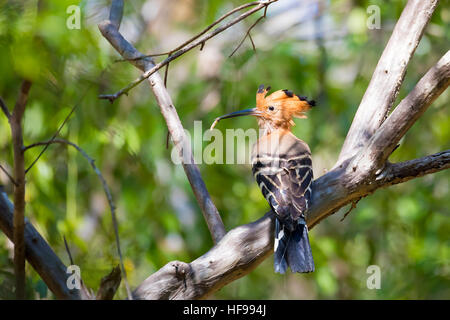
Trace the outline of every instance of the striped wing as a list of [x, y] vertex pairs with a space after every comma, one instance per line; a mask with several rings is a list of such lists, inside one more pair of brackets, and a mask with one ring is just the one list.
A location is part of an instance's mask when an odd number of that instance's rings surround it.
[[309, 152], [303, 152], [294, 156], [274, 158], [272, 157], [256, 157], [253, 162], [253, 174], [264, 196], [282, 222], [289, 230], [293, 230], [297, 225], [297, 221], [301, 218], [305, 219], [304, 214], [308, 209], [311, 196], [311, 185], [313, 177], [311, 158]]

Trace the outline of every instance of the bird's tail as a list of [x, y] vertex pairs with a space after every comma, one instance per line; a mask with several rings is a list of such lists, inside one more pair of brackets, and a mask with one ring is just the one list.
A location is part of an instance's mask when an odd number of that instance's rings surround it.
[[284, 274], [288, 266], [290, 267], [292, 272], [296, 272], [305, 273], [314, 271], [314, 263], [308, 236], [308, 228], [304, 222], [299, 222], [295, 230], [291, 232], [281, 224], [277, 217], [276, 220], [275, 230], [274, 259], [274, 267], [276, 272]]

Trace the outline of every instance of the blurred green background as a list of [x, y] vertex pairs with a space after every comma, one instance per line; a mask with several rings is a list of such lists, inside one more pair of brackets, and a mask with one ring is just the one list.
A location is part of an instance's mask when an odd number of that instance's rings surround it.
[[[117, 207], [123, 256], [132, 289], [170, 260], [192, 261], [213, 246], [211, 238], [182, 167], [171, 162], [172, 145], [165, 149], [167, 129], [147, 83], [142, 84], [114, 103], [98, 99], [97, 95], [115, 92], [139, 76], [139, 71], [127, 63], [115, 62], [119, 57], [98, 31], [97, 24], [108, 16], [109, 1], [18, 1], [0, 0], [0, 95], [12, 110], [24, 76], [33, 81], [24, 120], [24, 144], [50, 139], [77, 101], [81, 103], [60, 135], [78, 144], [95, 160], [110, 186]], [[406, 1], [330, 1], [282, 0], [269, 7], [266, 18], [251, 31], [257, 49], [255, 53], [248, 38], [232, 58], [228, 57], [260, 13], [255, 14], [206, 43], [203, 50], [193, 50], [170, 65], [168, 87], [184, 127], [193, 134], [194, 120], [202, 120], [205, 130], [218, 115], [255, 105], [256, 86], [263, 83], [275, 89], [288, 89], [317, 101], [318, 107], [309, 113], [309, 120], [298, 120], [293, 132], [311, 145], [315, 176], [320, 176], [334, 164], [354, 115], [380, 56]], [[274, 274], [272, 256], [249, 275], [226, 286], [210, 297], [221, 299], [450, 299], [449, 194], [449, 170], [381, 190], [362, 200], [344, 221], [340, 221], [347, 208], [326, 219], [311, 231], [310, 236], [316, 267], [313, 274]], [[87, 286], [96, 290], [100, 281], [118, 262], [109, 207], [100, 182], [87, 161], [76, 150], [53, 144], [27, 175], [26, 215], [65, 263], [69, 263], [62, 236], [67, 238], [76, 264], [81, 267], [82, 277]], [[243, 1], [201, 0], [141, 0], [126, 2], [121, 31], [141, 52], [154, 53], [170, 50]], [[256, 220], [269, 209], [254, 180], [249, 165], [199, 164], [202, 175], [227, 229]], [[450, 149], [449, 91], [447, 89], [411, 129], [391, 157], [392, 162], [407, 160]], [[406, 95], [425, 72], [450, 48], [450, 5], [443, 0], [436, 10], [409, 66], [397, 102]], [[2, 233], [0, 237], [0, 299], [13, 298], [12, 245]], [[8, 120], [0, 113], [0, 163], [12, 173], [12, 151]], [[54, 298], [35, 271], [27, 265], [28, 297], [34, 299]], [[368, 265], [378, 265], [381, 269], [381, 290], [369, 290], [366, 285]], [[81, 7], [81, 29], [66, 28], [67, 7], [73, 4]], [[256, 128], [256, 120], [242, 118], [220, 123], [222, 133], [228, 128]], [[367, 29], [368, 5], [380, 7], [380, 29]], [[1, 171], [0, 182], [12, 196], [12, 185]], [[41, 150], [35, 147], [25, 154], [29, 165]], [[127, 295], [122, 284], [115, 299], [123, 299]]]

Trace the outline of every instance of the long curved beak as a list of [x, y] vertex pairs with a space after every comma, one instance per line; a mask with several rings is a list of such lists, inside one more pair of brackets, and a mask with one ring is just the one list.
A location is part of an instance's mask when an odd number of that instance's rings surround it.
[[219, 121], [223, 119], [236, 117], [240, 116], [251, 115], [256, 116], [260, 116], [261, 114], [261, 112], [255, 108], [249, 108], [251, 109], [246, 109], [238, 111], [233, 112], [219, 117], [215, 119], [213, 123], [210, 128], [211, 131]]

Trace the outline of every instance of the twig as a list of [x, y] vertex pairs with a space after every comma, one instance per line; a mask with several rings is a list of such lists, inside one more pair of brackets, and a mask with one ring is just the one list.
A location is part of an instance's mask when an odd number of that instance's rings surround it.
[[0, 107], [8, 119], [8, 121], [11, 117], [11, 115], [7, 106], [6, 105], [6, 104], [2, 98], [0, 96]]
[[253, 47], [253, 50], [256, 51], [255, 45], [251, 37], [250, 32], [264, 17], [265, 19], [265, 13], [264, 15], [260, 17], [250, 26], [245, 35], [242, 39], [238, 45], [229, 56], [230, 59], [234, 54], [241, 46], [247, 37], [249, 37]]
[[69, 247], [67, 242], [66, 239], [65, 234], [63, 237], [64, 243], [66, 250], [67, 253], [69, 257], [70, 263], [72, 265], [74, 265], [74, 263]]
[[14, 179], [5, 168], [1, 165], [0, 164], [0, 168], [7, 176], [14, 185], [15, 186], [17, 187], [18, 185]]
[[[90, 88], [90, 86], [79, 99], [77, 103], [75, 103], [71, 110], [59, 127], [55, 133], [53, 135], [50, 140], [51, 141], [55, 140], [55, 139], [59, 134], [66, 123], [67, 123], [71, 116], [75, 111], [81, 103]], [[25, 171], [25, 173], [29, 173], [28, 172], [35, 164], [40, 158], [47, 149], [50, 143], [47, 143], [36, 158], [35, 159], [28, 167]]]
[[256, 52], [256, 47], [252, 37], [250, 33], [249, 34], [249, 40], [251, 41], [252, 47], [254, 52]]
[[344, 220], [351, 211], [356, 208], [357, 203], [361, 200], [361, 197], [357, 199], [353, 201], [352, 200], [351, 207], [349, 209], [344, 215], [340, 221], [340, 222], [344, 221]]
[[31, 87], [31, 82], [25, 79], [22, 83], [18, 98], [10, 118], [14, 158], [14, 180], [16, 183], [14, 190], [14, 230], [13, 234], [14, 244], [14, 265], [16, 280], [16, 297], [19, 301], [25, 299], [25, 242], [24, 238], [25, 222], [25, 165], [23, 149], [22, 121], [28, 98], [29, 91]]
[[169, 147], [170, 132], [171, 131], [168, 131], [166, 137], [166, 149], [170, 148]]
[[[158, 63], [153, 67], [145, 72], [138, 78], [117, 92], [113, 94], [99, 95], [99, 98], [108, 100], [112, 102], [121, 96], [121, 95], [126, 94], [131, 90], [160, 69], [172, 61], [176, 59], [187, 52], [200, 45], [200, 46], [206, 41], [220, 33], [254, 13], [266, 7], [272, 3], [279, 0], [269, 0], [267, 1], [260, 1], [258, 6], [244, 13], [222, 26], [217, 28], [211, 32], [208, 33], [199, 39], [188, 44], [181, 49], [169, 56], [163, 61]], [[133, 61], [137, 58], [141, 59], [145, 57], [143, 54], [135, 58], [129, 60]]]
[[[164, 76], [164, 86], [167, 88], [168, 71], [169, 67], [169, 62], [166, 66]], [[170, 52], [169, 56], [169, 58], [171, 54]]]
[[128, 295], [131, 298], [131, 291], [127, 280], [126, 271], [124, 266], [123, 259], [120, 246], [120, 242], [118, 230], [118, 224], [115, 209], [116, 209], [112, 198], [112, 195], [106, 181], [100, 171], [95, 164], [95, 160], [90, 157], [87, 153], [76, 144], [66, 140], [62, 139], [57, 139], [53, 138], [48, 141], [34, 143], [24, 148], [24, 151], [37, 146], [47, 146], [54, 143], [64, 144], [69, 145], [73, 147], [82, 154], [85, 159], [89, 162], [94, 171], [97, 175], [101, 182], [108, 201], [110, 207], [115, 236], [118, 254], [119, 256], [121, 268], [124, 276], [124, 281]]
[[[260, 5], [262, 1], [255, 1], [250, 3], [244, 4], [230, 11], [222, 16], [207, 27], [199, 33], [194, 36], [177, 47], [169, 51], [161, 53], [149, 54], [141, 56], [136, 58], [130, 59], [122, 59], [116, 60], [116, 62], [133, 61], [149, 57], [155, 57], [160, 56], [169, 55], [183, 48], [190, 43], [197, 39], [208, 31], [215, 26], [231, 15], [237, 12], [252, 6]], [[205, 40], [201, 44], [200, 50], [204, 48]]]
[[[80, 291], [80, 295], [83, 300], [93, 300], [93, 291], [87, 287], [84, 283], [82, 279], [80, 279], [80, 284], [81, 286]], [[69, 257], [70, 263], [72, 265], [74, 265], [74, 261], [71, 254], [67, 241], [65, 236], [63, 236], [64, 243], [66, 251]]]

